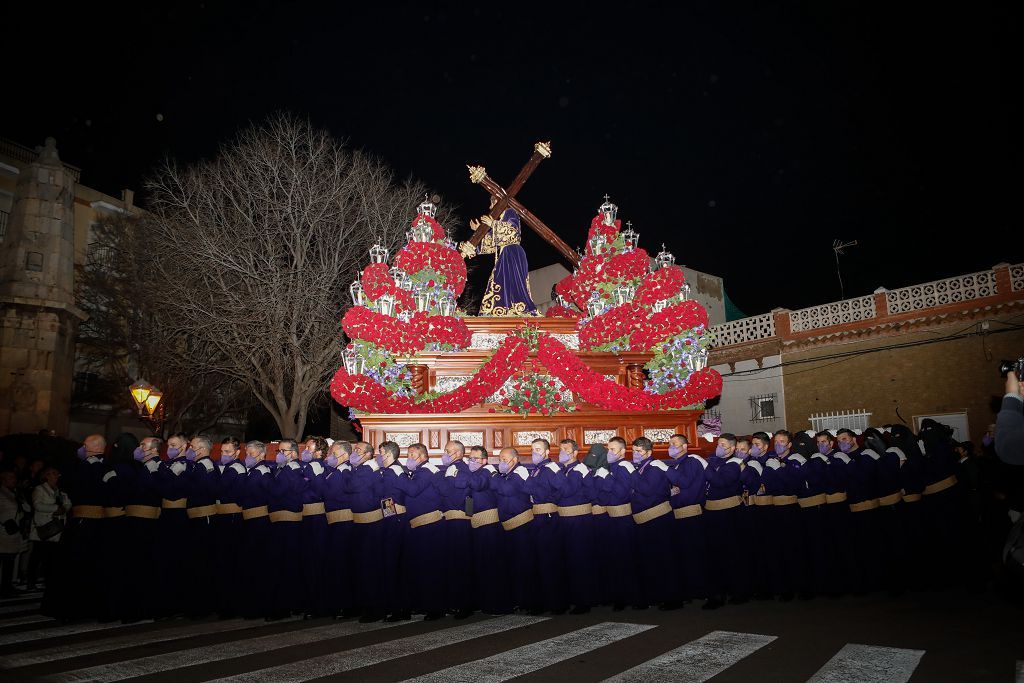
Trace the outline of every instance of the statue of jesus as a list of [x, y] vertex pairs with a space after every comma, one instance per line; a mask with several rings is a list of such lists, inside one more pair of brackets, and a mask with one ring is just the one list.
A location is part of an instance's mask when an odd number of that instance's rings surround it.
[[[460, 251], [466, 259], [480, 254], [495, 253], [495, 266], [489, 279], [479, 312], [480, 316], [514, 317], [539, 315], [532, 299], [529, 282], [529, 270], [525, 251], [520, 244], [521, 238], [520, 217], [514, 209], [508, 207], [497, 221], [485, 214], [478, 220], [470, 220], [470, 227], [476, 232], [482, 222], [491, 229], [477, 248], [468, 242], [461, 242]], [[492, 209], [496, 201], [492, 196], [491, 203]]]

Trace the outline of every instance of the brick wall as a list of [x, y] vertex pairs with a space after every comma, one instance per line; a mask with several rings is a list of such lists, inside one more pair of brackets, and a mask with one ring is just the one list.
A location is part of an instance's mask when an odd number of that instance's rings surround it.
[[[1015, 359], [1024, 354], [1024, 331], [1017, 330], [950, 340], [937, 340], [958, 333], [978, 331], [982, 323], [959, 320], [953, 324], [847, 343], [834, 343], [808, 348], [783, 350], [786, 415], [789, 429], [810, 429], [810, 414], [838, 410], [865, 409], [873, 413], [871, 421], [877, 425], [900, 422], [900, 415], [913, 429], [913, 416], [966, 411], [972, 440], [978, 443], [988, 424], [996, 421], [991, 406], [992, 398], [1003, 394], [1003, 381], [997, 373], [1000, 359]], [[1009, 317], [991, 321], [989, 333], [1007, 329]], [[868, 351], [879, 350], [843, 359], [825, 357], [851, 352]], [[934, 342], [915, 346], [906, 346], [917, 342]]]

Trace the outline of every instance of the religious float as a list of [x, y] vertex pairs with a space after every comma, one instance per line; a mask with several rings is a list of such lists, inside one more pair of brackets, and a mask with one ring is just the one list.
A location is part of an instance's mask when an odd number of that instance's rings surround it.
[[[403, 247], [393, 256], [380, 244], [370, 249], [370, 262], [350, 288], [353, 304], [341, 322], [349, 341], [331, 385], [332, 397], [361, 420], [365, 440], [376, 446], [389, 439], [404, 447], [420, 441], [436, 456], [450, 439], [485, 447], [491, 454], [508, 445], [527, 449], [535, 438], [576, 440], [583, 449], [619, 434], [628, 441], [646, 435], [663, 455], [670, 435], [681, 432], [696, 446], [698, 421], [706, 401], [721, 394], [722, 379], [706, 362], [711, 341], [706, 310], [689, 297], [689, 288], [672, 255], [664, 249], [652, 260], [629, 225], [624, 231], [608, 196], [591, 222], [585, 254], [576, 253], [514, 197], [535, 167], [551, 154], [549, 143], [537, 143], [531, 160], [507, 190], [490, 179], [482, 167], [470, 167], [470, 179], [491, 193], [491, 212], [472, 223], [473, 238], [456, 245], [436, 220], [436, 205], [428, 200], [419, 206]], [[556, 285], [557, 303], [540, 317], [530, 297], [525, 254], [519, 244], [521, 220], [537, 231], [574, 265], [574, 272]], [[478, 316], [469, 316], [455, 304], [466, 286], [465, 258], [494, 253], [495, 263]]]

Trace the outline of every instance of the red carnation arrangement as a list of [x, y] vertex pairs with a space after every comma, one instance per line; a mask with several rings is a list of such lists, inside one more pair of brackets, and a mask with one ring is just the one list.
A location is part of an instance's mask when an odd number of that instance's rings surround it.
[[602, 276], [605, 280], [612, 279], [635, 280], [649, 275], [650, 257], [644, 249], [636, 248], [631, 251], [615, 255], [604, 266]]
[[546, 311], [545, 316], [551, 318], [565, 318], [569, 319], [580, 320], [583, 315], [580, 311], [559, 305], [554, 305]]
[[584, 401], [610, 411], [643, 411], [677, 409], [705, 401], [721, 393], [722, 379], [716, 371], [711, 368], [691, 373], [685, 386], [665, 394], [652, 394], [640, 389], [629, 388], [605, 377], [584, 364], [577, 355], [551, 336], [546, 335], [539, 341], [538, 360], [571, 391]]
[[465, 262], [458, 252], [444, 245], [427, 242], [411, 242], [398, 251], [395, 261], [395, 265], [407, 273], [412, 274], [428, 269], [432, 270], [444, 279], [442, 285], [453, 292], [457, 298], [462, 293], [465, 287], [467, 274]]
[[579, 336], [580, 350], [589, 351], [625, 336], [631, 335], [644, 320], [647, 312], [636, 303], [628, 302], [613, 308], [607, 312], [584, 323], [579, 328]]
[[513, 375], [528, 357], [529, 349], [524, 339], [514, 336], [507, 336], [492, 356], [467, 383], [452, 391], [427, 401], [418, 402], [413, 398], [397, 396], [375, 381], [363, 375], [350, 375], [343, 366], [335, 374], [331, 382], [331, 395], [341, 404], [361, 411], [393, 414], [402, 413], [456, 413], [484, 401], [499, 390], [502, 385]]
[[682, 288], [685, 279], [682, 269], [676, 265], [659, 269], [646, 278], [638, 289], [634, 300], [638, 303], [649, 306], [658, 301], [669, 299], [677, 295]]
[[663, 341], [678, 334], [682, 330], [700, 327], [706, 328], [708, 324], [708, 315], [705, 309], [695, 301], [689, 300], [669, 306], [662, 311], [653, 315], [630, 334], [630, 350], [648, 351]]

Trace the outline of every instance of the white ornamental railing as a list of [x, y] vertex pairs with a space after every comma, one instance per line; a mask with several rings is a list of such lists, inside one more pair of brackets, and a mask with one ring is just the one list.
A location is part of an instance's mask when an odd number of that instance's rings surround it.
[[863, 411], [840, 411], [811, 415], [809, 419], [815, 432], [826, 430], [835, 430], [844, 428], [854, 430], [864, 430], [870, 425], [871, 412]]
[[990, 296], [997, 294], [996, 277], [994, 272], [989, 270], [889, 291], [885, 294], [890, 315], [915, 311]]
[[1019, 291], [1024, 290], [1024, 264], [1011, 265], [1009, 270], [1010, 272], [1012, 287], [1012, 291]]
[[715, 339], [714, 347], [721, 347], [774, 337], [776, 333], [773, 313], [767, 313], [712, 326], [711, 330]]
[[800, 332], [870, 319], [876, 316], [874, 296], [866, 296], [812, 307], [790, 312], [790, 328], [792, 332]]

